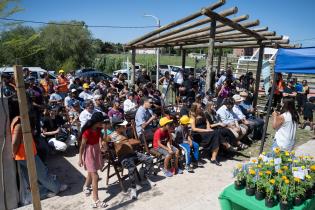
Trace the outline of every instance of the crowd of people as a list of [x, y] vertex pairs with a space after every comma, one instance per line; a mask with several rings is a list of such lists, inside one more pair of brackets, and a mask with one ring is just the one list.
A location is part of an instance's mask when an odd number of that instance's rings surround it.
[[[255, 81], [250, 73], [242, 76], [238, 79], [233, 76], [231, 66], [221, 75], [217, 75], [214, 91], [205, 90], [205, 73], [197, 77], [181, 70], [173, 77], [168, 71], [159, 81], [162, 92], [156, 86], [147, 75], [146, 69], [142, 71], [133, 87], [126, 82], [125, 75], [119, 74], [110, 80], [94, 78], [79, 78], [62, 70], [58, 71], [57, 82], [50, 79], [48, 73], [43, 73], [39, 80], [34, 79], [27, 68], [23, 69], [27, 96], [28, 100], [30, 120], [34, 138], [34, 153], [38, 171], [43, 171], [39, 179], [42, 188], [41, 197], [49, 197], [67, 189], [66, 185], [60, 183], [57, 178], [48, 174], [45, 164], [50, 155], [67, 152], [68, 148], [72, 146], [79, 148], [79, 167], [83, 166], [87, 172], [86, 180], [83, 187], [83, 192], [88, 196], [92, 193], [93, 201], [93, 207], [105, 207], [106, 203], [102, 202], [98, 196], [98, 172], [107, 160], [103, 154], [110, 150], [115, 151], [116, 158], [123, 168], [127, 169], [131, 185], [130, 195], [132, 199], [137, 199], [136, 182], [136, 164], [140, 162], [145, 165], [144, 177], [149, 185], [156, 185], [151, 179], [154, 168], [152, 150], [163, 156], [163, 165], [161, 170], [167, 178], [185, 172], [193, 172], [194, 168], [202, 166], [200, 159], [200, 150], [215, 166], [221, 166], [219, 154], [227, 154], [243, 150], [249, 146], [243, 142], [261, 140], [264, 122], [257, 114], [256, 108], [252, 106], [254, 86]], [[273, 104], [275, 108], [273, 127], [277, 130], [274, 146], [292, 149], [295, 135], [294, 124], [287, 124], [298, 122], [297, 114], [293, 100], [297, 99], [299, 112], [304, 113], [304, 119], [308, 122], [312, 121], [312, 107], [307, 100], [309, 89], [305, 80], [300, 87], [295, 80], [289, 80], [286, 87], [279, 75]], [[17, 105], [12, 102], [10, 114], [13, 135], [13, 158], [20, 162], [26, 174], [25, 153], [21, 133], [20, 120]], [[2, 93], [13, 100], [16, 94], [14, 81], [10, 75], [2, 75], [3, 84]], [[292, 99], [284, 101], [283, 110], [277, 110], [278, 105], [281, 101], [281, 97]], [[290, 130], [290, 144], [283, 143], [289, 128]], [[169, 97], [169, 93], [174, 91], [174, 97]], [[130, 125], [135, 132], [129, 132]]]

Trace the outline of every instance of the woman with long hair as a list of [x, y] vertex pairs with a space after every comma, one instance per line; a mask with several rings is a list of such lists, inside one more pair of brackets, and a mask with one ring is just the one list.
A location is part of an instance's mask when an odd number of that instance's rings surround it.
[[296, 131], [299, 120], [298, 112], [296, 110], [294, 100], [289, 98], [284, 98], [282, 104], [283, 102], [282, 108], [280, 113], [279, 113], [275, 111], [272, 113], [273, 119], [272, 127], [276, 130], [274, 141], [272, 148], [274, 148], [278, 147], [282, 150], [287, 150], [291, 151], [293, 148], [295, 143]]
[[221, 163], [218, 162], [217, 157], [220, 143], [219, 142], [219, 137], [218, 133], [214, 132], [214, 130], [210, 128], [209, 122], [207, 121], [205, 116], [201, 108], [200, 104], [196, 103], [193, 103], [191, 107], [190, 113], [191, 123], [192, 134], [193, 140], [201, 146], [208, 151], [212, 152], [210, 162], [218, 166], [221, 166]]
[[[99, 177], [97, 171], [101, 169], [103, 165], [102, 163], [101, 150], [101, 131], [104, 127], [105, 119], [102, 113], [97, 112], [92, 115], [91, 119], [87, 121], [85, 125], [82, 128], [81, 133], [79, 138], [82, 139], [79, 152], [79, 163], [78, 163], [80, 167], [84, 166], [84, 169], [88, 172], [87, 175], [83, 190], [86, 196], [90, 195], [92, 190], [93, 202], [92, 208], [104, 208], [108, 205], [106, 203], [99, 200], [98, 193], [98, 181]], [[90, 187], [92, 183], [92, 189]]]

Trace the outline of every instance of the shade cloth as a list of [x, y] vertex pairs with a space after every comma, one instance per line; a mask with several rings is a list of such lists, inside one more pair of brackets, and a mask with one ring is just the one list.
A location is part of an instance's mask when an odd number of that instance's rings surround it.
[[275, 72], [280, 73], [285, 73], [306, 74], [315, 74], [315, 47], [308, 47], [310, 48], [288, 49], [280, 48], [277, 53], [276, 57], [275, 68]]

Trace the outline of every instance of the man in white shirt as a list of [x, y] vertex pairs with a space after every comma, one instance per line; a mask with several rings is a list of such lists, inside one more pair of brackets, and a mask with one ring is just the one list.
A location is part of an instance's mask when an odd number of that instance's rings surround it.
[[59, 88], [58, 86], [54, 86], [54, 93], [52, 94], [51, 95], [49, 99], [49, 103], [52, 105], [56, 105], [56, 104], [60, 105], [62, 104], [62, 100], [63, 100], [62, 96], [60, 95]]
[[130, 92], [127, 94], [127, 98], [123, 103], [123, 109], [125, 113], [132, 113], [137, 111], [137, 105], [135, 101], [134, 100], [134, 93]]
[[92, 116], [96, 111], [94, 108], [94, 104], [92, 100], [87, 100], [85, 101], [84, 102], [84, 108], [85, 108], [80, 114], [79, 118], [81, 126], [81, 130], [82, 128], [88, 120], [90, 120]]
[[89, 90], [90, 88], [88, 83], [84, 83], [83, 86], [83, 90], [79, 95], [79, 97], [83, 99], [84, 101], [87, 100], [92, 100], [93, 98], [93, 93]]

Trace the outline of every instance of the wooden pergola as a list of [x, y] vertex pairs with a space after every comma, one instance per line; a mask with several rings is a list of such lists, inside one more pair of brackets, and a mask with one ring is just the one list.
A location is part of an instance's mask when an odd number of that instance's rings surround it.
[[236, 17], [230, 18], [228, 16], [237, 14], [239, 8], [235, 7], [218, 12], [214, 11], [225, 4], [226, 0], [220, 0], [207, 7], [203, 8], [199, 11], [181, 19], [161, 27], [125, 44], [127, 48], [132, 50], [132, 63], [133, 68], [131, 74], [131, 83], [134, 84], [135, 78], [135, 63], [136, 49], [147, 48], [173, 47], [181, 50], [182, 60], [182, 68], [185, 68], [185, 63], [186, 49], [199, 48], [208, 48], [208, 55], [206, 65], [207, 72], [206, 75], [206, 90], [213, 89], [214, 85], [212, 83], [211, 76], [214, 72], [213, 57], [214, 49], [218, 48], [220, 53], [218, 65], [219, 67], [222, 53], [222, 48], [246, 48], [248, 47], [260, 49], [259, 54], [256, 77], [256, 82], [253, 105], [256, 106], [257, 102], [260, 78], [262, 67], [263, 56], [265, 47], [278, 48], [295, 48], [299, 46], [289, 45], [289, 40], [280, 35], [276, 35], [275, 31], [268, 31], [268, 27], [259, 27], [260, 20], [248, 21], [250, 15], [241, 15]]

